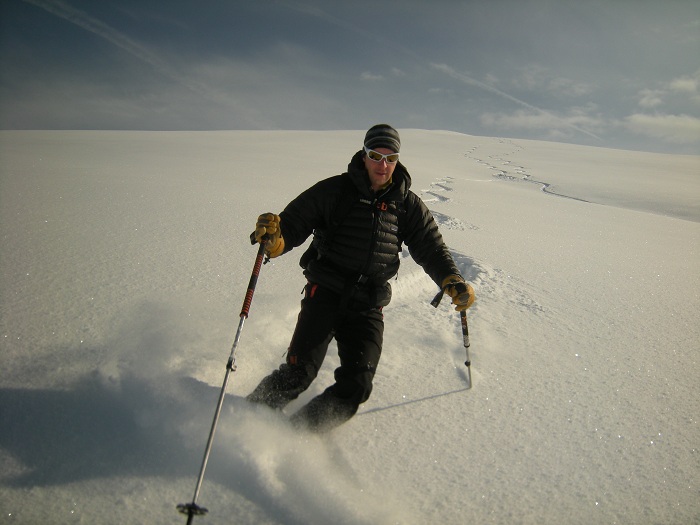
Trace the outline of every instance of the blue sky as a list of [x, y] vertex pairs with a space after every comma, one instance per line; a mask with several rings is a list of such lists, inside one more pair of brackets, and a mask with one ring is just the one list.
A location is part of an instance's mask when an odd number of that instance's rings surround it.
[[625, 149], [700, 154], [700, 2], [693, 0], [428, 0], [324, 1], [296, 0], [2, 0], [0, 10], [0, 129], [142, 129], [165, 130], [272, 129], [365, 129], [377, 122], [388, 122], [399, 128], [442, 129], [477, 135], [550, 140]]

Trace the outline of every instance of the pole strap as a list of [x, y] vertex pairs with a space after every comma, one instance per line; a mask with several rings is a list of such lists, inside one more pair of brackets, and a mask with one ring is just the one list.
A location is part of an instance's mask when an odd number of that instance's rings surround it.
[[430, 304], [434, 307], [437, 308], [442, 300], [446, 290], [446, 286], [440, 290], [432, 300]]

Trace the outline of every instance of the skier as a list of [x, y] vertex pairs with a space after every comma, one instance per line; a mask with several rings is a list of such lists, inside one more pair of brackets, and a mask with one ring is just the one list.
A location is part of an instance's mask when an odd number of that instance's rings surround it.
[[280, 214], [266, 213], [259, 216], [253, 237], [256, 242], [265, 242], [265, 253], [272, 259], [302, 245], [313, 232], [313, 241], [300, 260], [307, 281], [296, 326], [283, 364], [260, 382], [247, 399], [280, 410], [307, 389], [316, 377], [326, 355], [330, 340], [336, 339], [340, 364], [334, 373], [335, 383], [313, 399], [290, 418], [295, 425], [317, 432], [328, 431], [350, 419], [370, 396], [373, 378], [381, 355], [384, 327], [382, 310], [391, 300], [390, 278], [397, 274], [402, 243], [406, 244], [412, 257], [451, 298], [456, 310], [463, 311], [470, 307], [475, 299], [474, 290], [461, 276], [430, 212], [421, 199], [410, 190], [411, 178], [405, 166], [399, 161], [400, 139], [398, 131], [385, 123], [371, 127], [366, 133], [364, 147], [353, 156], [346, 173], [320, 181], [291, 201]]

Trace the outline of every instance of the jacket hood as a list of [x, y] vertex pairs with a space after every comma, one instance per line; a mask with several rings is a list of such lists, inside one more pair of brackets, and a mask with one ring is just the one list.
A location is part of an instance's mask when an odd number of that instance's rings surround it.
[[[348, 171], [353, 181], [362, 193], [369, 193], [369, 176], [363, 162], [364, 150], [359, 150], [352, 158], [348, 166]], [[405, 166], [399, 161], [396, 166], [392, 175], [392, 180], [393, 188], [388, 191], [398, 190], [404, 198], [411, 186], [412, 181], [409, 173]]]

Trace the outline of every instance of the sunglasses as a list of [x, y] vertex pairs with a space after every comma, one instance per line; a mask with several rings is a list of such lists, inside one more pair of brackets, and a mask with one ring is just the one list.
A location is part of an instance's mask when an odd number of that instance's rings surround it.
[[385, 159], [388, 164], [395, 164], [399, 159], [399, 153], [383, 154], [371, 149], [366, 148], [365, 146], [364, 150], [368, 158], [373, 161], [378, 163]]

